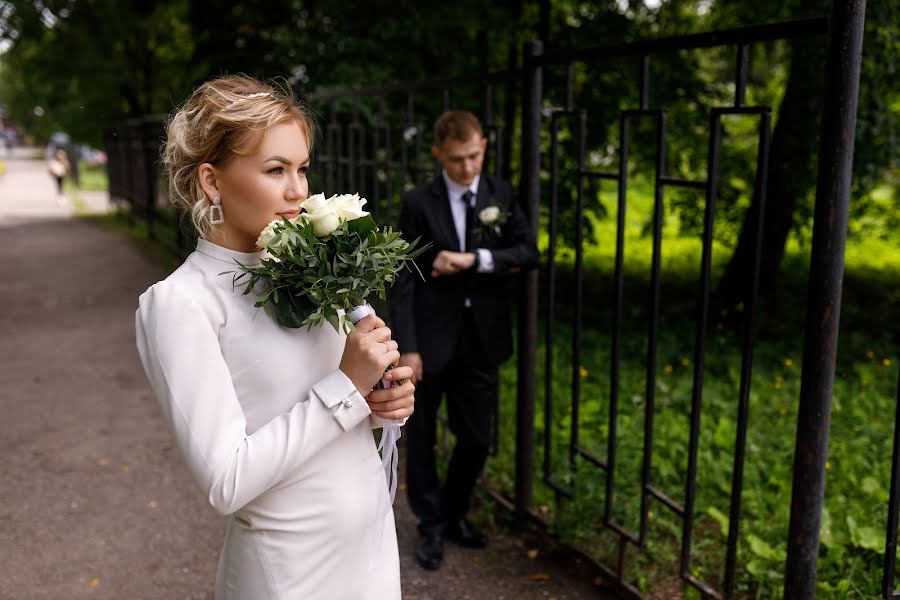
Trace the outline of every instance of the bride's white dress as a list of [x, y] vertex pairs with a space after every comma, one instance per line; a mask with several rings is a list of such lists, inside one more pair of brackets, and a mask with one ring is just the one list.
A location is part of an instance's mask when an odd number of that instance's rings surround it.
[[[243, 286], [233, 287], [232, 275], [221, 273], [238, 269], [236, 263], [257, 264], [264, 253], [238, 253], [200, 239], [196, 251], [167, 279], [155, 284], [142, 295], [136, 317], [137, 343], [143, 365], [188, 467], [211, 505], [228, 519], [216, 582], [216, 600], [304, 599], [343, 600], [388, 600], [401, 598], [396, 534], [392, 510], [380, 526], [388, 490], [371, 430], [385, 424], [373, 415], [349, 379], [338, 368], [346, 338], [328, 325], [309, 330], [283, 328], [254, 305], [254, 295], [242, 295]], [[369, 566], [376, 552], [375, 536], [382, 536], [376, 564]]]

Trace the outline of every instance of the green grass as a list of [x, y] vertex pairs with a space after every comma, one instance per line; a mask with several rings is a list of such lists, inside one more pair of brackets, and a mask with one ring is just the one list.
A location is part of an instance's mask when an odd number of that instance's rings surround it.
[[79, 171], [80, 181], [78, 186], [75, 185], [71, 176], [66, 177], [64, 185], [66, 193], [71, 195], [75, 194], [79, 191], [93, 191], [104, 192], [108, 191], [108, 180], [105, 165], [89, 165], [85, 162], [81, 162]]
[[[845, 286], [834, 398], [819, 576], [819, 598], [878, 598], [884, 545], [894, 413], [898, 384], [896, 332], [900, 311], [900, 253], [896, 238], [851, 236], [847, 246]], [[801, 371], [808, 248], [791, 239], [776, 301], [762, 309], [753, 367], [738, 565], [739, 597], [770, 598], [781, 597], [791, 492], [791, 476]], [[677, 217], [669, 216], [664, 230], [662, 296], [651, 482], [679, 502], [684, 501], [695, 339], [695, 318], [700, 256], [700, 240], [680, 235]], [[604, 502], [605, 474], [582, 459], [570, 467], [567, 456], [571, 422], [572, 256], [567, 254], [558, 261], [560, 284], [555, 310], [552, 445], [554, 479], [572, 484], [576, 498], [562, 501], [542, 480], [545, 339], [541, 338], [538, 358], [536, 424], [536, 507], [552, 519], [559, 534], [615, 569], [616, 537], [600, 527]], [[707, 338], [692, 556], [693, 573], [719, 589], [724, 562], [741, 362], [741, 334], [713, 318]], [[651, 251], [650, 238], [642, 236], [652, 202], [646, 186], [638, 186], [630, 196], [626, 235], [625, 292], [613, 518], [627, 529], [637, 531], [640, 512], [640, 483], [645, 403], [647, 324], [646, 304]], [[614, 205], [610, 196], [603, 196], [610, 218], [595, 223], [599, 243], [585, 252], [585, 315], [582, 332], [580, 444], [605, 459], [609, 433], [610, 318], [614, 245]], [[645, 550], [629, 549], [628, 579], [645, 590], [680, 592], [677, 574], [682, 522], [658, 501], [650, 500], [649, 542]], [[502, 411], [500, 456], [488, 463], [492, 483], [511, 494], [514, 454], [515, 360], [502, 367]], [[730, 250], [721, 240], [714, 247], [713, 274], [722, 272]]]

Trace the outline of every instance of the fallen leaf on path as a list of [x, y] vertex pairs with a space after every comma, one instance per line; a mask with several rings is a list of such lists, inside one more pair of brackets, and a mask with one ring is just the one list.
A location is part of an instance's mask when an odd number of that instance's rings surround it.
[[538, 549], [532, 549], [527, 552], [527, 554], [528, 558], [533, 559], [537, 558], [537, 557], [539, 553]]
[[98, 465], [102, 466], [106, 466], [110, 464], [111, 463], [110, 459], [106, 458], [102, 458], [98, 460]]
[[98, 587], [100, 583], [100, 579], [98, 577], [94, 577], [88, 583], [89, 587], [94, 588]]
[[529, 576], [529, 579], [533, 581], [548, 581], [552, 578], [548, 574], [544, 573], [537, 573]]
[[123, 463], [122, 465], [122, 469], [124, 472], [128, 472], [130, 470], [131, 466], [129, 463]]

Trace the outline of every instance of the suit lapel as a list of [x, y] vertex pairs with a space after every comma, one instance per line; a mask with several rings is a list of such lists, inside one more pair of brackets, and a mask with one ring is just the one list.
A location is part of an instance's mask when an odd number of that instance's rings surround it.
[[483, 173], [480, 177], [476, 195], [476, 216], [485, 208], [495, 203], [495, 199], [493, 197], [493, 191], [487, 180], [486, 176]]
[[447, 188], [442, 176], [438, 175], [432, 187], [433, 202], [436, 205], [434, 214], [445, 239], [446, 246], [456, 251], [460, 251], [459, 241], [455, 227]]

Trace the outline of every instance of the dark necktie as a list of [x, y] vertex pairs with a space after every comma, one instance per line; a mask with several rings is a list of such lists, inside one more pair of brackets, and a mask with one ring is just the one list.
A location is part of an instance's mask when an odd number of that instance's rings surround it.
[[475, 245], [475, 238], [474, 231], [476, 224], [475, 209], [473, 200], [474, 195], [469, 189], [462, 194], [461, 199], [466, 207], [465, 232], [465, 245], [464, 252], [473, 252]]

